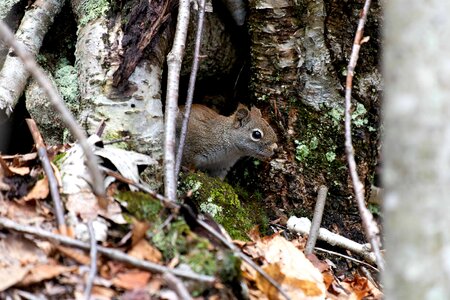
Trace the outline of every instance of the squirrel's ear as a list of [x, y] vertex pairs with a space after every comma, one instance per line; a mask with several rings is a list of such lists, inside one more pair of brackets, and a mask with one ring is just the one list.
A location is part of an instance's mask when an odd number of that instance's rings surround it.
[[234, 122], [233, 124], [235, 128], [238, 128], [243, 126], [249, 122], [250, 120], [250, 114], [249, 110], [244, 106], [245, 105], [239, 104], [237, 109], [235, 113], [234, 114]]
[[254, 116], [258, 117], [262, 117], [261, 111], [257, 108], [253, 106], [252, 108], [251, 106], [251, 114]]

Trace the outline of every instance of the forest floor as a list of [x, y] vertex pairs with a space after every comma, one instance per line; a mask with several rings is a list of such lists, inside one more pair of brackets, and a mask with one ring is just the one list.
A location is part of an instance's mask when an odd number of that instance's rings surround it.
[[[247, 233], [248, 240], [234, 240], [225, 245], [205, 229], [193, 214], [180, 210], [169, 209], [166, 205], [144, 191], [131, 188], [118, 176], [107, 179], [107, 204], [105, 208], [89, 190], [81, 189], [63, 193], [63, 217], [55, 208], [57, 203], [54, 186], [58, 195], [67, 178], [67, 171], [61, 171], [61, 161], [73, 147], [66, 146], [47, 148], [52, 166], [54, 178], [44, 171], [37, 152], [21, 155], [0, 155], [0, 299], [87, 299], [89, 294], [94, 299], [187, 299], [186, 291], [195, 299], [286, 299], [277, 289], [281, 287], [291, 299], [382, 299], [378, 269], [358, 255], [323, 241], [318, 242], [314, 254], [304, 255], [307, 236], [292, 232], [279, 220], [268, 221], [273, 233], [263, 238], [256, 227]], [[239, 252], [243, 253], [277, 283], [272, 284], [253, 266], [236, 258]], [[358, 231], [354, 236], [363, 236], [360, 226], [353, 225], [357, 217], [342, 226], [349, 226], [348, 231]], [[333, 232], [333, 218], [324, 223]], [[218, 228], [214, 221], [208, 220], [214, 228]], [[98, 241], [94, 247], [93, 236]], [[70, 184], [78, 185], [75, 179]]]

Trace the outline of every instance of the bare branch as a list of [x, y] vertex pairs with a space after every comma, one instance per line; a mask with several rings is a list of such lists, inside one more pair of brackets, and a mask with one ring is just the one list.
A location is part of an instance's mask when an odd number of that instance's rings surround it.
[[315, 247], [315, 250], [321, 251], [327, 253], [334, 255], [339, 256], [357, 263], [362, 264], [369, 267], [373, 270], [379, 272], [379, 270], [373, 266], [365, 262], [354, 258], [347, 255], [342, 254], [337, 252], [326, 249], [321, 248], [319, 247]]
[[92, 178], [93, 185], [93, 189], [96, 195], [103, 198], [105, 193], [103, 185], [103, 178], [98, 168], [97, 161], [88, 143], [84, 132], [78, 124], [70, 112], [66, 107], [61, 99], [57, 90], [41, 68], [37, 64], [29, 52], [15, 39], [14, 35], [8, 27], [3, 21], [0, 21], [0, 38], [4, 40], [6, 44], [13, 48], [16, 54], [22, 61], [26, 69], [29, 71], [36, 81], [42, 88], [55, 108], [60, 114], [62, 119], [67, 126], [73, 136], [77, 139], [81, 146], [86, 157], [86, 163]]
[[319, 232], [320, 227], [327, 195], [328, 189], [326, 186], [323, 185], [319, 187], [315, 208], [311, 226], [307, 242], [305, 249], [305, 254], [312, 254], [316, 243]]
[[178, 14], [177, 25], [172, 49], [167, 57], [168, 72], [166, 101], [165, 114], [164, 155], [164, 174], [165, 196], [172, 200], [176, 200], [176, 194], [177, 180], [175, 176], [175, 158], [176, 124], [176, 120], [178, 109], [178, 101], [179, 81], [182, 59], [183, 59], [185, 46], [190, 13], [189, 0], [180, 0]]
[[49, 160], [43, 138], [40, 133], [36, 124], [33, 119], [26, 119], [27, 124], [29, 128], [36, 146], [39, 158], [42, 165], [45, 173], [47, 177], [51, 196], [53, 201], [54, 207], [54, 211], [59, 231], [62, 235], [67, 233], [64, 219], [64, 209], [61, 200], [58, 187], [58, 183]]
[[163, 273], [163, 277], [169, 287], [177, 294], [179, 300], [180, 299], [187, 300], [191, 300], [192, 298], [186, 287], [184, 286], [182, 281], [178, 278], [169, 273], [165, 273], [164, 275]]
[[364, 186], [360, 180], [357, 172], [351, 133], [351, 117], [350, 113], [351, 107], [351, 102], [352, 82], [361, 44], [363, 40], [363, 31], [371, 1], [370, 0], [366, 0], [361, 16], [355, 36], [353, 47], [348, 67], [348, 71], [346, 80], [345, 101], [345, 146], [349, 168], [355, 194], [355, 195], [366, 236], [370, 243], [380, 269], [384, 270], [384, 261], [380, 251], [378, 235], [378, 229], [374, 221], [372, 215], [365, 205], [364, 194]]
[[[123, 253], [123, 252], [113, 249], [106, 248], [98, 245], [97, 249], [99, 253], [107, 257], [133, 266], [139, 268], [153, 272], [164, 273], [170, 273], [176, 276], [199, 281], [207, 283], [211, 283], [215, 282], [215, 278], [211, 276], [198, 274], [190, 271], [188, 271], [173, 269], [151, 262], [138, 259]], [[47, 240], [58, 242], [62, 244], [85, 250], [89, 250], [91, 245], [62, 235], [52, 233], [33, 226], [22, 225], [0, 216], [0, 227], [13, 230], [19, 232], [33, 235], [41, 238]]]
[[84, 299], [89, 300], [91, 296], [92, 286], [93, 288], [93, 282], [97, 273], [97, 242], [95, 236], [95, 229], [94, 231], [92, 220], [87, 221], [88, 232], [89, 230], [90, 246], [90, 268], [84, 293]]
[[185, 105], [184, 110], [183, 120], [181, 132], [179, 134], [179, 142], [178, 149], [176, 157], [175, 174], [175, 178], [177, 178], [181, 167], [182, 158], [184, 145], [186, 137], [189, 119], [193, 98], [195, 87], [196, 77], [198, 69], [199, 63], [199, 57], [202, 38], [204, 20], [205, 6], [205, 0], [199, 0], [198, 22], [195, 45], [194, 54], [190, 76], [188, 91]]

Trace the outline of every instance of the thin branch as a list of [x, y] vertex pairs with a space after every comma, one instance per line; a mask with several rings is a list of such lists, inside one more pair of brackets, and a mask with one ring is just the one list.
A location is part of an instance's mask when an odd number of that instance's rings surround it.
[[178, 149], [176, 157], [175, 174], [175, 178], [177, 178], [181, 167], [182, 158], [184, 145], [186, 137], [188, 124], [189, 120], [195, 87], [196, 77], [199, 65], [199, 60], [200, 50], [202, 38], [204, 19], [205, 9], [205, 0], [198, 0], [199, 7], [198, 16], [198, 23], [197, 28], [195, 45], [194, 54], [188, 89], [187, 97], [184, 109], [182, 128], [179, 134], [179, 142]]
[[326, 186], [323, 185], [319, 187], [315, 208], [311, 226], [308, 238], [305, 249], [305, 254], [312, 254], [316, 243], [319, 232], [320, 227], [327, 195], [328, 189]]
[[40, 161], [43, 167], [45, 173], [47, 177], [51, 196], [53, 201], [54, 211], [56, 218], [58, 229], [60, 233], [65, 234], [67, 233], [67, 229], [65, 224], [64, 215], [64, 209], [61, 200], [59, 192], [59, 188], [57, 180], [48, 157], [44, 141], [34, 120], [32, 119], [26, 119], [26, 122], [34, 140]]
[[179, 209], [179, 205], [174, 202], [176, 201], [173, 201], [154, 191], [144, 184], [137, 183], [123, 176], [118, 173], [106, 168], [101, 166], [101, 168], [105, 173], [107, 175], [115, 178], [123, 182], [124, 183], [132, 185], [136, 187], [144, 192], [149, 194], [163, 203], [166, 208], [172, 209], [172, 212], [180, 210]]
[[61, 117], [73, 136], [77, 139], [81, 146], [86, 157], [85, 161], [92, 179], [93, 189], [95, 194], [100, 197], [104, 197], [105, 193], [103, 182], [103, 178], [98, 168], [97, 161], [88, 143], [84, 132], [78, 124], [75, 119], [62, 101], [58, 92], [43, 70], [38, 66], [34, 59], [21, 43], [16, 40], [13, 33], [4, 22], [0, 20], [0, 38], [9, 46], [14, 49], [16, 55], [22, 60], [25, 67], [31, 74], [44, 91], [52, 104], [59, 113]]
[[[128, 255], [118, 250], [106, 248], [102, 246], [98, 246], [97, 249], [99, 253], [111, 259], [122, 262], [141, 269], [159, 273], [170, 273], [176, 276], [203, 282], [211, 284], [215, 282], [215, 278], [211, 276], [194, 273], [192, 271], [173, 269], [151, 262], [138, 259]], [[58, 242], [62, 244], [85, 250], [90, 250], [90, 244], [61, 235], [52, 233], [33, 226], [22, 225], [0, 216], [0, 227], [27, 234], [30, 234], [41, 238], [47, 240]]]
[[163, 277], [169, 287], [170, 288], [177, 294], [178, 298], [178, 299], [187, 300], [191, 300], [192, 298], [189, 292], [180, 279], [176, 277], [169, 273], [165, 273], [164, 275], [163, 273]]
[[382, 271], [384, 268], [384, 261], [380, 249], [378, 235], [378, 229], [373, 219], [372, 215], [365, 205], [364, 196], [364, 186], [360, 180], [357, 172], [351, 133], [351, 117], [350, 113], [351, 107], [351, 101], [352, 83], [355, 69], [358, 58], [360, 48], [363, 41], [363, 31], [371, 1], [370, 0], [366, 0], [364, 6], [358, 25], [352, 49], [346, 81], [345, 102], [345, 146], [349, 168], [355, 194], [355, 195], [366, 236], [372, 246], [372, 250], [375, 255], [378, 266]]
[[327, 253], [334, 255], [339, 256], [357, 263], [362, 264], [374, 270], [375, 271], [379, 272], [379, 270], [375, 267], [365, 262], [354, 258], [347, 255], [342, 254], [337, 252], [325, 249], [319, 247], [315, 247], [315, 250], [321, 251]]
[[189, 0], [180, 0], [178, 14], [176, 30], [172, 49], [167, 57], [168, 72], [166, 101], [165, 114], [164, 154], [164, 174], [165, 196], [169, 199], [176, 201], [176, 197], [177, 179], [175, 175], [175, 152], [176, 130], [176, 121], [178, 110], [178, 101], [179, 81], [182, 59], [183, 59], [190, 13]]
[[89, 230], [90, 246], [90, 268], [88, 276], [84, 293], [84, 299], [89, 300], [90, 298], [94, 280], [97, 273], [97, 243], [95, 235], [95, 229], [94, 231], [92, 220], [87, 221], [88, 232]]

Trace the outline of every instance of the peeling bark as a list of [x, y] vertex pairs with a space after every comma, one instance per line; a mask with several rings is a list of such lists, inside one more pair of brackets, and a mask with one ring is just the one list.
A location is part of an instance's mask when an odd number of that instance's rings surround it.
[[[100, 122], [105, 119], [106, 125], [103, 137], [104, 140], [112, 140], [127, 136], [132, 137], [127, 144], [129, 148], [135, 151], [148, 154], [156, 160], [160, 160], [162, 152], [163, 117], [160, 84], [164, 58], [168, 45], [168, 27], [157, 40], [159, 44], [150, 55], [141, 59], [129, 79], [128, 90], [120, 91], [113, 87], [113, 75], [121, 62], [120, 55], [123, 51], [121, 43], [122, 37], [121, 19], [126, 16], [119, 15], [107, 18], [101, 15], [85, 24], [79, 28], [75, 55], [76, 59], [76, 66], [79, 76], [81, 102], [80, 117], [89, 133], [95, 133]], [[77, 1], [73, 1], [72, 6], [75, 13], [80, 21], [85, 8]], [[155, 187], [162, 183], [157, 181], [159, 172], [158, 167], [151, 176]]]

